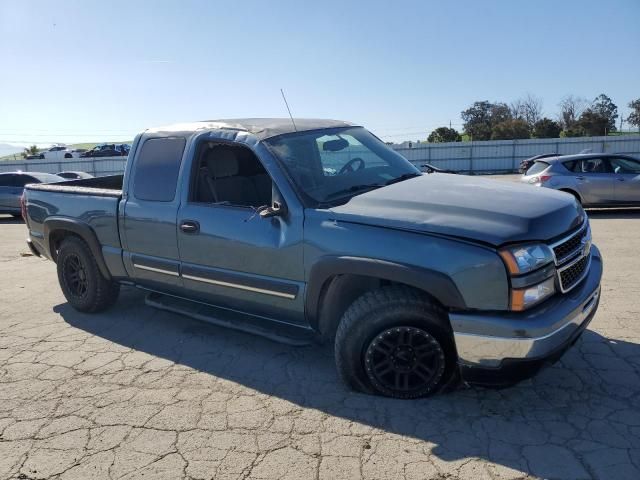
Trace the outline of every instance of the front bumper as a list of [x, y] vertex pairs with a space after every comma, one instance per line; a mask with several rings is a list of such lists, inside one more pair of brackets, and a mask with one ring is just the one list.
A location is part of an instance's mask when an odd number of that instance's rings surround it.
[[557, 360], [575, 342], [594, 316], [599, 303], [602, 262], [599, 250], [594, 245], [591, 251], [592, 259], [589, 273], [581, 283], [568, 293], [555, 296], [539, 306], [525, 312], [467, 313], [450, 313], [462, 378], [469, 383], [492, 385], [508, 385], [532, 376], [542, 367]]

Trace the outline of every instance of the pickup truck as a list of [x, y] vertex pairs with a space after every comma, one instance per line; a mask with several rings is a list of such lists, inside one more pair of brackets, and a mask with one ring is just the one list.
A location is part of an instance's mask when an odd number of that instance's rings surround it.
[[143, 131], [135, 140], [123, 175], [26, 186], [23, 204], [31, 250], [56, 262], [59, 283], [68, 302], [80, 312], [99, 312], [115, 303], [121, 285], [132, 285], [149, 292], [146, 302], [155, 307], [299, 345], [317, 340], [333, 342], [337, 369], [342, 380], [354, 390], [400, 398], [427, 396], [463, 382], [503, 387], [533, 375], [543, 366], [556, 360], [575, 342], [593, 318], [599, 302], [602, 262], [599, 250], [592, 244], [589, 220], [578, 202], [567, 193], [469, 176], [422, 172], [362, 127], [339, 121], [304, 119], [235, 119], [181, 124]]

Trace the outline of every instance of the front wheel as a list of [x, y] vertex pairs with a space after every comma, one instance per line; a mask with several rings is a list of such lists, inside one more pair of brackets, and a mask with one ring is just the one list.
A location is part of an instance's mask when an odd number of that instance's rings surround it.
[[417, 291], [406, 287], [386, 287], [365, 294], [354, 302], [345, 312], [337, 330], [335, 342], [335, 355], [338, 371], [344, 382], [354, 390], [405, 399], [423, 397], [437, 392], [455, 372], [455, 350], [451, 333], [443, 313], [434, 303]]
[[64, 295], [69, 303], [77, 310], [83, 312], [96, 312], [104, 310], [113, 304], [117, 299], [119, 292], [119, 284], [103, 276], [91, 251], [86, 243], [78, 237], [68, 237], [62, 242], [57, 257], [57, 270], [59, 282]]

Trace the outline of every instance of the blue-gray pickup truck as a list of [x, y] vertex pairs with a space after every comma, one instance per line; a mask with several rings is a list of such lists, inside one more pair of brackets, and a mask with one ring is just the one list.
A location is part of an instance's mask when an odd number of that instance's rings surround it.
[[143, 131], [134, 141], [124, 175], [27, 186], [23, 200], [31, 250], [56, 262], [60, 286], [69, 303], [81, 312], [98, 312], [115, 303], [121, 285], [132, 285], [148, 291], [147, 302], [156, 307], [297, 344], [323, 339], [335, 343], [335, 362], [341, 378], [353, 389], [400, 398], [414, 398], [437, 392], [459, 381], [502, 387], [532, 375], [543, 366], [559, 358], [578, 338], [595, 314], [599, 302], [602, 262], [598, 249], [592, 244], [589, 220], [578, 202], [566, 193], [465, 176], [422, 172], [362, 127], [339, 121], [298, 119], [236, 119], [181, 124]]

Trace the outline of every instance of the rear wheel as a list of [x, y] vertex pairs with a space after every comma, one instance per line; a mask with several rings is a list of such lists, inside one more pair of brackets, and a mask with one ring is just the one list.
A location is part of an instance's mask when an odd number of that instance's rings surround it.
[[402, 287], [387, 287], [365, 294], [354, 302], [344, 314], [337, 331], [335, 343], [335, 355], [338, 372], [345, 383], [355, 390], [406, 399], [427, 396], [436, 392], [446, 383], [455, 370], [455, 351], [451, 335], [442, 311], [426, 297], [413, 289]]
[[116, 301], [119, 293], [119, 284], [111, 280], [106, 279], [100, 272], [97, 263], [88, 246], [82, 239], [75, 237], [69, 237], [64, 240], [58, 252], [57, 259], [57, 270], [60, 286], [68, 302], [77, 310], [84, 312], [96, 312], [106, 309]]

